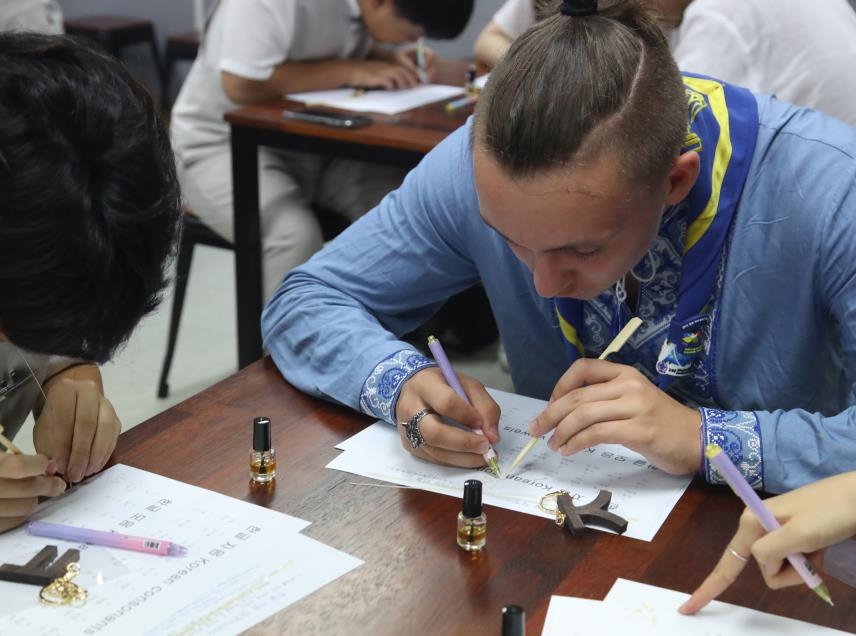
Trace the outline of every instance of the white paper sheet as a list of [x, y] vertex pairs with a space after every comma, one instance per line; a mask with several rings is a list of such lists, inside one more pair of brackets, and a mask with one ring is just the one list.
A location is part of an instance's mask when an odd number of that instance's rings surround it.
[[361, 112], [371, 112], [392, 115], [432, 103], [451, 98], [464, 93], [464, 88], [444, 85], [423, 85], [412, 88], [396, 90], [373, 90], [358, 92], [351, 88], [289, 94], [286, 98], [312, 105], [319, 105]]
[[[550, 491], [565, 490], [576, 496], [579, 505], [595, 498], [601, 488], [613, 493], [610, 510], [628, 520], [627, 536], [648, 541], [652, 539], [690, 482], [691, 476], [674, 477], [656, 469], [640, 455], [618, 445], [602, 445], [565, 458], [547, 449], [545, 441], [539, 442], [513, 474], [503, 474], [503, 479], [495, 479], [486, 469], [470, 470], [440, 466], [416, 458], [402, 449], [398, 432], [388, 424], [379, 422], [336, 446], [346, 451], [326, 467], [458, 497], [462, 494], [464, 480], [476, 478], [483, 482], [483, 499], [487, 504], [547, 517], [538, 507], [539, 500]], [[490, 393], [503, 410], [500, 422], [501, 441], [495, 448], [505, 469], [530, 438], [527, 432], [528, 423], [545, 408], [546, 402], [491, 389]]]
[[570, 633], [579, 634], [597, 633], [602, 636], [688, 636], [728, 636], [744, 634], [755, 636], [828, 636], [839, 635], [845, 632], [717, 601], [711, 603], [695, 616], [683, 616], [676, 610], [690, 595], [618, 578], [603, 602], [567, 597], [552, 596], [542, 636], [565, 636]]
[[552, 595], [541, 636], [567, 636], [580, 634], [606, 636], [603, 625], [609, 625], [610, 618], [605, 605], [602, 601], [589, 599]]
[[166, 557], [29, 536], [23, 528], [0, 536], [0, 562], [24, 564], [46, 545], [57, 545], [60, 555], [67, 549], [81, 549], [81, 574], [75, 581], [91, 593], [87, 603], [79, 607], [41, 607], [38, 602], [39, 587], [0, 581], [0, 634], [38, 636], [52, 634], [119, 634], [126, 636], [141, 634], [235, 634], [255, 624], [361, 564], [359, 560], [328, 547], [298, 533], [308, 522], [277, 512], [120, 464], [81, 484], [70, 493], [46, 505], [33, 517], [53, 522], [170, 540], [189, 548], [187, 557]]

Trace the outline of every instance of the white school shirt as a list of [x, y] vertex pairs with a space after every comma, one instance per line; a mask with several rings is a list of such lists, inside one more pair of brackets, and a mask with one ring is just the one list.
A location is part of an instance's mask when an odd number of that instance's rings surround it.
[[221, 84], [221, 73], [225, 71], [249, 79], [264, 81], [272, 75], [276, 66], [286, 61], [312, 61], [363, 58], [368, 55], [372, 42], [363, 23], [357, 0], [223, 0], [215, 12], [205, 34], [201, 48], [173, 107], [171, 125], [173, 144], [180, 158], [187, 162], [207, 154], [214, 148], [227, 144], [229, 139], [229, 126], [223, 119], [224, 114], [239, 107], [226, 96]]
[[693, 0], [686, 9], [682, 21], [670, 38], [673, 54], [681, 70], [708, 75], [764, 93], [774, 94], [781, 99], [798, 105], [816, 109], [856, 126], [856, 14], [846, 0]]
[[51, 34], [60, 34], [64, 32], [62, 11], [55, 0], [0, 0], [0, 31], [30, 31]]
[[519, 36], [536, 22], [534, 6], [534, 0], [507, 0], [493, 16], [493, 22], [508, 36], [513, 40]]

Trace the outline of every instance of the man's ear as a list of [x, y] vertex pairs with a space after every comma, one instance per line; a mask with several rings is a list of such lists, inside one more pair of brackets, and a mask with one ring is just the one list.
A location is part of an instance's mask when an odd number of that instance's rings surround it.
[[667, 178], [668, 180], [666, 202], [669, 205], [677, 204], [685, 198], [696, 182], [700, 171], [700, 159], [698, 153], [694, 151], [688, 151], [679, 155], [671, 168]]

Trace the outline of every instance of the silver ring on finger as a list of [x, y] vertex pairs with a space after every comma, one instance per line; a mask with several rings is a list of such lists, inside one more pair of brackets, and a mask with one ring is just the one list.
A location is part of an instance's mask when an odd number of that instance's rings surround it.
[[425, 416], [436, 413], [431, 408], [425, 408], [416, 413], [406, 421], [401, 423], [404, 428], [406, 435], [411, 447], [415, 449], [425, 444], [425, 441], [420, 429], [420, 422]]

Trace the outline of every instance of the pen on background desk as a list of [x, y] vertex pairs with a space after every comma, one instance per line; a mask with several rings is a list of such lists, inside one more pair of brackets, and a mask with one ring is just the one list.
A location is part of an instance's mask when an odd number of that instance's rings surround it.
[[[460, 397], [468, 404], [471, 404], [451, 365], [439, 340], [432, 335], [428, 339], [428, 346], [438, 364], [444, 379], [455, 392]], [[500, 478], [501, 476], [497, 454], [491, 446], [483, 456], [488, 466], [496, 477]], [[477, 434], [485, 435], [480, 429], [472, 431]]]
[[187, 554], [186, 548], [173, 542], [149, 538], [130, 536], [112, 532], [108, 532], [38, 521], [31, 521], [26, 524], [27, 532], [32, 535], [129, 550], [164, 556], [183, 556]]
[[0, 425], [0, 444], [13, 454], [23, 454], [21, 450], [8, 438], [4, 434], [3, 436], [4, 429], [2, 425]]
[[474, 103], [478, 102], [479, 94], [470, 94], [452, 101], [446, 104], [445, 109], [447, 113], [451, 113], [462, 108]]
[[[622, 347], [642, 324], [642, 320], [637, 317], [633, 317], [628, 322], [619, 332], [597, 359], [604, 360], [611, 354], [619, 351]], [[518, 465], [535, 445], [540, 438], [534, 436], [522, 449], [512, 463], [509, 469], [509, 473]]]
[[[780, 524], [736, 467], [726, 453], [715, 442], [707, 445], [705, 453], [708, 458], [735, 493], [755, 515], [761, 524], [768, 533], [781, 528]], [[809, 588], [830, 605], [833, 605], [828, 588], [820, 578], [808, 558], [803, 553], [793, 553], [786, 558]]]
[[425, 55], [425, 41], [423, 37], [421, 37], [417, 40], [416, 51], [416, 55], [417, 71], [419, 82], [423, 84], [428, 84], [428, 77], [425, 68], [426, 64]]

